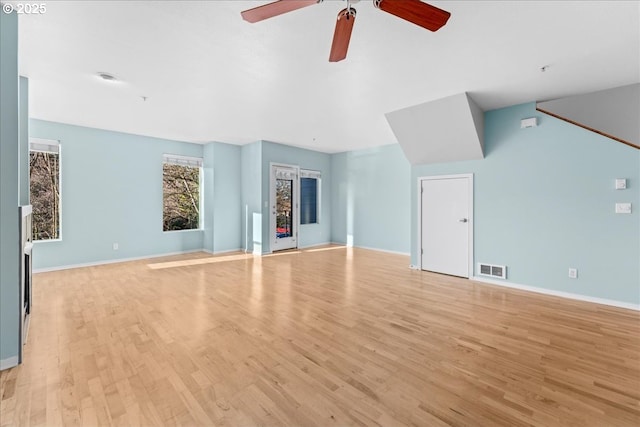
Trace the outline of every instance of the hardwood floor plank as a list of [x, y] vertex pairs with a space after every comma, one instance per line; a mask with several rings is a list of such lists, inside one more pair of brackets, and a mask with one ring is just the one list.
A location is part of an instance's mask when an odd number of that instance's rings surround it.
[[285, 252], [257, 258], [240, 253], [215, 256], [202, 253], [44, 273], [33, 276], [34, 306], [24, 364], [0, 373], [0, 426], [215, 426], [598, 426], [640, 426], [640, 312], [478, 284], [472, 281], [407, 269], [407, 257], [367, 250], [330, 246], [318, 249]]

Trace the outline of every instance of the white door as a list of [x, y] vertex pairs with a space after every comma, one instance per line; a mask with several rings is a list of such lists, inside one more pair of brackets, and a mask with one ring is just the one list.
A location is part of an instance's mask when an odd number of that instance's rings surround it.
[[421, 179], [421, 265], [424, 270], [469, 278], [469, 272], [471, 237], [471, 217], [472, 177], [466, 176], [438, 177]]
[[298, 215], [298, 203], [299, 185], [298, 168], [294, 166], [271, 165], [271, 195], [270, 199], [271, 211], [271, 251], [275, 251], [287, 249], [297, 248], [297, 232], [299, 220]]

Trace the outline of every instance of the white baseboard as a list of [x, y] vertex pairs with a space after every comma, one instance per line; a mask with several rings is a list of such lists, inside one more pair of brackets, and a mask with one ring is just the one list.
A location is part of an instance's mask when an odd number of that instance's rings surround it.
[[15, 356], [0, 360], [0, 371], [7, 369], [12, 368], [18, 365], [18, 357], [17, 355]]
[[203, 249], [200, 251], [213, 255], [220, 255], [228, 253], [239, 252], [245, 252], [245, 249], [243, 248], [236, 248], [238, 249], [233, 249], [218, 251], [211, 251], [207, 249]]
[[559, 297], [581, 301], [605, 305], [638, 311], [640, 311], [640, 305], [620, 301], [588, 296], [566, 292], [553, 290], [510, 282], [483, 278], [483, 277], [474, 276], [469, 279], [474, 281], [494, 285], [532, 292]]
[[194, 250], [174, 252], [133, 257], [99, 261], [86, 263], [75, 264], [52, 267], [33, 269], [33, 274], [55, 271], [79, 268], [97, 266], [118, 263], [136, 261], [140, 260], [156, 258], [200, 252], [206, 252], [202, 249], [196, 249]]
[[[317, 248], [317, 247], [330, 245], [333, 243], [329, 242], [322, 242], [324, 243], [319, 243], [308, 245], [302, 246], [298, 246], [298, 249], [304, 249]], [[343, 244], [342, 246], [344, 246]]]
[[410, 252], [402, 252], [383, 249], [371, 247], [362, 246], [356, 245], [352, 245], [348, 243], [338, 242], [330, 242], [330, 244], [339, 245], [347, 247], [352, 247], [369, 250], [393, 254], [406, 256], [410, 256]]
[[402, 252], [389, 250], [371, 247], [361, 246], [354, 245], [353, 247], [363, 249], [376, 251], [381, 252], [398, 255], [409, 256], [410, 256], [410, 252]]

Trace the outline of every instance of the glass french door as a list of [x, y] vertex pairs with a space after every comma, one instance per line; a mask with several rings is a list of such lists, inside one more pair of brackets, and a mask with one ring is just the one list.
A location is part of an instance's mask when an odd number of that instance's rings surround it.
[[298, 167], [293, 167], [272, 165], [271, 194], [271, 248], [272, 251], [295, 248], [297, 247], [297, 226], [299, 221], [298, 214]]

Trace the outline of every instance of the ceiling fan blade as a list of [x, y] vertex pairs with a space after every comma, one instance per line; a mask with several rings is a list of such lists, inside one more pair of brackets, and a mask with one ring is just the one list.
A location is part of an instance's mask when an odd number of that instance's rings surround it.
[[258, 22], [263, 20], [315, 4], [319, 3], [323, 0], [280, 0], [260, 6], [240, 12], [244, 20], [253, 23]]
[[330, 62], [337, 62], [346, 58], [346, 56], [353, 27], [355, 21], [356, 13], [355, 9], [351, 8], [346, 8], [338, 13], [334, 36], [329, 59]]
[[445, 25], [451, 14], [448, 12], [418, 0], [375, 0], [374, 3], [376, 7], [386, 12], [394, 15], [400, 18], [432, 31], [436, 31], [440, 28]]

